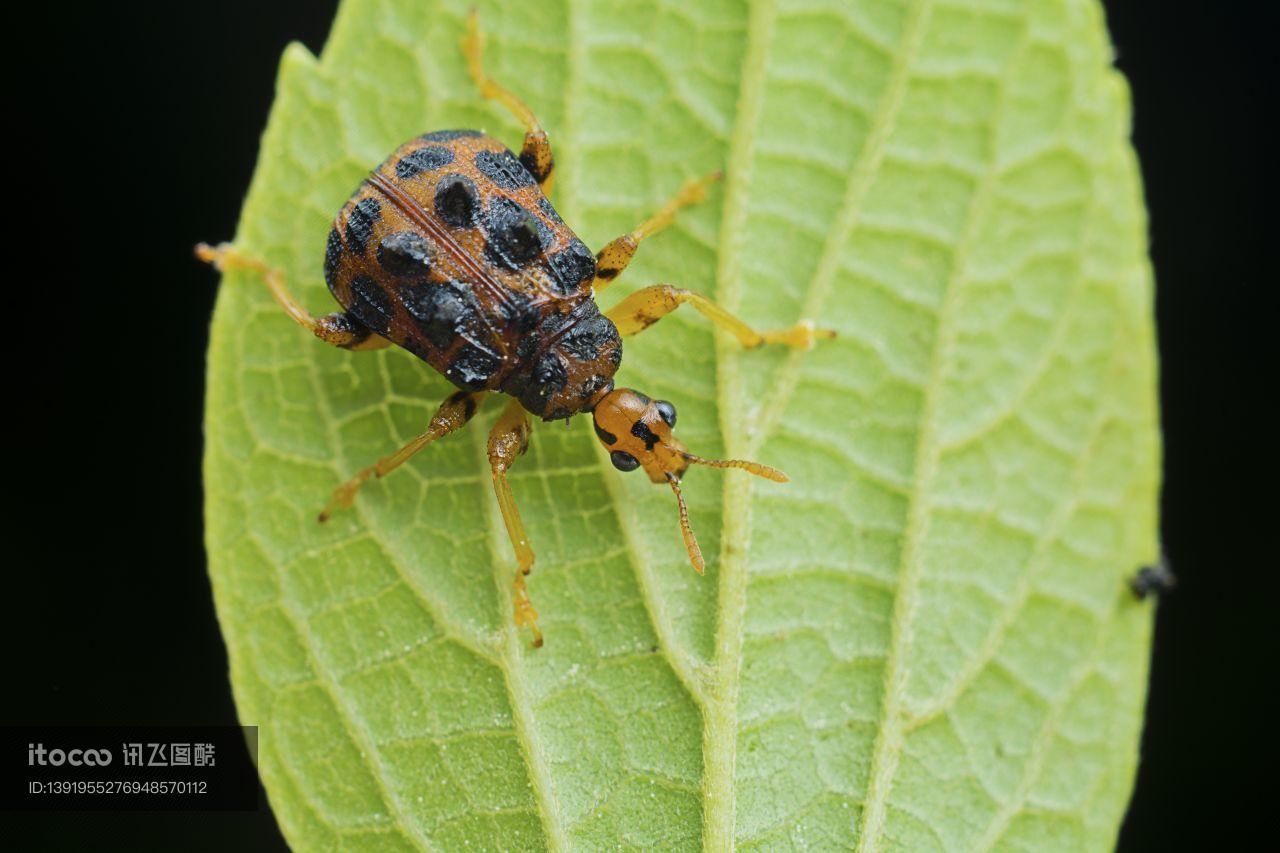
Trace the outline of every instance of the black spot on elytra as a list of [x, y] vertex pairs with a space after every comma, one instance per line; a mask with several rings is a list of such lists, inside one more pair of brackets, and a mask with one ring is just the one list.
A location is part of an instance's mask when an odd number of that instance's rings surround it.
[[391, 296], [372, 278], [366, 275], [354, 277], [351, 283], [351, 303], [348, 309], [358, 320], [374, 332], [383, 335], [387, 334], [393, 309]]
[[425, 134], [419, 137], [421, 140], [431, 142], [442, 142], [451, 141], [462, 138], [475, 138], [483, 135], [480, 131], [469, 129], [455, 129], [453, 130], [441, 130]]
[[329, 231], [326, 245], [323, 269], [325, 281], [332, 291], [334, 284], [333, 275], [341, 261], [342, 253], [344, 249], [339, 232], [334, 228]]
[[607, 445], [611, 445], [616, 443], [617, 437], [612, 433], [593, 423], [593, 426], [595, 433], [600, 440]]
[[469, 227], [474, 225], [480, 206], [480, 199], [474, 183], [465, 175], [451, 174], [441, 179], [437, 186], [434, 201], [436, 213], [445, 223], [458, 227]]
[[652, 450], [656, 444], [660, 439], [643, 420], [637, 420], [632, 426], [630, 431], [632, 435], [644, 442], [647, 450]]
[[539, 208], [548, 219], [558, 224], [563, 224], [563, 220], [547, 198], [544, 195], [539, 201]]
[[596, 272], [597, 277], [606, 281], [610, 281], [620, 275], [621, 269], [615, 268], [599, 268]]
[[499, 187], [505, 189], [515, 189], [536, 184], [535, 178], [530, 172], [511, 151], [505, 149], [498, 152], [485, 150], [477, 153], [474, 159], [476, 167]]
[[639, 462], [634, 456], [624, 451], [618, 450], [612, 452], [610, 455], [611, 462], [615, 468], [621, 471], [626, 472], [632, 471], [639, 467]]
[[668, 426], [674, 428], [676, 424], [677, 417], [677, 413], [673, 404], [668, 401], [663, 400], [659, 400], [654, 403], [655, 408], [662, 419]]
[[[506, 292], [504, 303], [498, 307], [503, 318], [512, 328], [521, 333], [529, 332], [537, 325], [541, 318], [541, 313], [530, 296], [522, 291], [513, 289]], [[529, 336], [521, 339], [522, 345]]]
[[464, 282], [449, 281], [422, 285], [408, 285], [400, 287], [399, 292], [406, 309], [428, 341], [439, 350], [447, 349], [459, 336], [474, 340], [484, 340], [487, 336], [481, 313], [482, 309], [471, 287]]
[[560, 293], [566, 295], [574, 292], [596, 275], [596, 258], [582, 241], [574, 238], [568, 247], [550, 256], [548, 260], [553, 273], [553, 282]]
[[421, 281], [425, 280], [430, 267], [429, 249], [430, 245], [426, 238], [414, 231], [400, 231], [388, 235], [381, 240], [376, 251], [377, 260], [383, 269], [396, 276]]
[[541, 253], [554, 239], [553, 234], [535, 215], [512, 200], [499, 196], [491, 200], [485, 219], [484, 226], [487, 236], [485, 251], [486, 257], [490, 262], [514, 271], [519, 269]]
[[411, 178], [423, 172], [434, 171], [453, 162], [454, 154], [450, 149], [440, 146], [427, 146], [415, 150], [404, 156], [395, 166], [395, 173], [397, 177], [403, 180]]
[[502, 363], [497, 355], [469, 343], [460, 348], [450, 364], [446, 374], [451, 380], [471, 390], [480, 390], [484, 388]]
[[349, 213], [347, 218], [346, 241], [357, 254], [364, 255], [369, 241], [372, 237], [373, 228], [379, 219], [381, 212], [381, 204], [376, 198], [368, 197], [358, 202]]

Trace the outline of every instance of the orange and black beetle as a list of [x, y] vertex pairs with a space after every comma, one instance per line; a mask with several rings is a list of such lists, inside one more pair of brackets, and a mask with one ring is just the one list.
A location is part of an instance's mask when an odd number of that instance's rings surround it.
[[351, 504], [360, 486], [371, 476], [384, 476], [431, 442], [467, 424], [487, 392], [503, 392], [513, 398], [490, 433], [488, 452], [496, 494], [519, 565], [514, 584], [515, 623], [531, 627], [536, 646], [542, 642], [524, 580], [535, 561], [505, 473], [527, 446], [530, 413], [549, 421], [591, 411], [595, 433], [620, 471], [643, 468], [654, 483], [668, 483], [676, 494], [683, 537], [693, 566], [701, 573], [704, 561], [690, 527], [679, 483], [689, 464], [740, 468], [782, 483], [787, 477], [771, 467], [740, 460], [707, 460], [690, 453], [672, 434], [677, 414], [673, 404], [613, 386], [625, 336], [638, 333], [686, 302], [750, 347], [776, 342], [804, 348], [831, 334], [805, 321], [783, 331], [759, 333], [700, 294], [667, 284], [642, 288], [602, 314], [593, 298], [625, 269], [643, 239], [669, 224], [681, 207], [701, 199], [715, 175], [691, 182], [657, 214], [595, 254], [565, 225], [546, 197], [555, 173], [549, 139], [528, 106], [482, 71], [480, 37], [473, 12], [463, 46], [471, 73], [485, 97], [503, 102], [528, 130], [518, 156], [493, 138], [474, 130], [439, 131], [416, 138], [401, 146], [363, 182], [337, 216], [324, 252], [324, 279], [344, 311], [316, 318], [291, 296], [280, 272], [227, 246], [198, 246], [197, 256], [223, 270], [246, 267], [262, 274], [274, 297], [291, 318], [328, 343], [351, 350], [373, 350], [395, 344], [426, 361], [460, 389], [442, 404], [425, 433], [338, 487], [320, 519]]

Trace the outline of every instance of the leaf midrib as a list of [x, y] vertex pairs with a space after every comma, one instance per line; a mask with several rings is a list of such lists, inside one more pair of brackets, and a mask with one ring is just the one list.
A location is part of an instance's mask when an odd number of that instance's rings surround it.
[[[736, 833], [736, 789], [735, 785], [739, 673], [746, 603], [746, 551], [749, 545], [752, 477], [727, 476], [723, 488], [721, 521], [720, 582], [717, 601], [713, 659], [708, 681], [708, 701], [703, 712], [703, 846], [705, 850], [732, 850]], [[763, 110], [763, 91], [776, 16], [776, 0], [763, 1], [750, 6], [738, 101], [727, 155], [724, 211], [717, 256], [715, 297], [728, 311], [738, 310], [742, 277], [739, 258], [747, 219], [743, 198], [750, 183], [756, 137], [754, 131]], [[739, 371], [740, 345], [717, 330], [715, 337], [717, 399], [722, 443], [730, 457], [738, 455], [739, 435], [733, 426], [741, 423], [742, 378]]]

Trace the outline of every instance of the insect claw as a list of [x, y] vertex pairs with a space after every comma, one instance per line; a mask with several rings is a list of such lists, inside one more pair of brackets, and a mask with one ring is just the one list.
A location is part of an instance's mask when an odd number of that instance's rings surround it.
[[513, 582], [514, 590], [514, 623], [517, 628], [529, 627], [533, 635], [532, 644], [534, 648], [541, 648], [544, 641], [543, 636], [537, 624], [538, 614], [528, 596], [526, 585], [522, 574], [518, 574]]
[[818, 339], [833, 339], [838, 335], [834, 330], [816, 328], [812, 319], [803, 319], [790, 328], [763, 333], [756, 345], [777, 344], [782, 344], [799, 349], [808, 350], [813, 348]]
[[196, 244], [194, 251], [196, 257], [201, 261], [212, 265], [221, 271], [224, 259], [231, 248], [230, 243], [222, 243], [215, 247], [203, 242]]

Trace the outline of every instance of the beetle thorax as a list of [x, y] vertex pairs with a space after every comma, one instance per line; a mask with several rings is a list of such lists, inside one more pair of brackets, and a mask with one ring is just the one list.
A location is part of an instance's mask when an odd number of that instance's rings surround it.
[[501, 389], [519, 399], [527, 410], [545, 420], [563, 419], [588, 409], [613, 388], [613, 378], [621, 361], [622, 341], [614, 324], [601, 313], [593, 300], [589, 296], [566, 311], [551, 313], [521, 340], [518, 351], [523, 367], [513, 372]]

